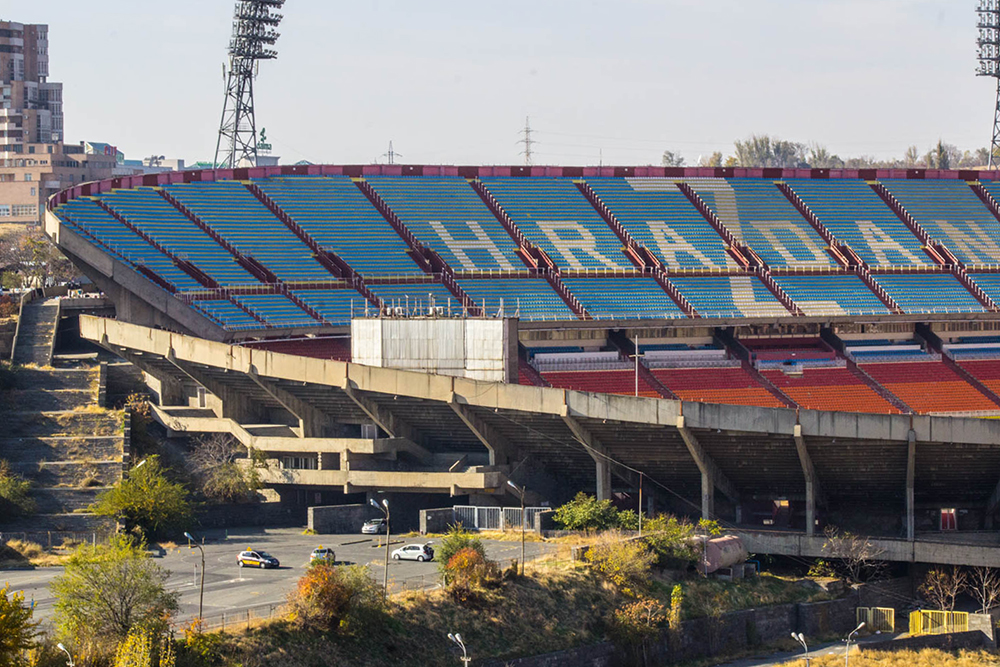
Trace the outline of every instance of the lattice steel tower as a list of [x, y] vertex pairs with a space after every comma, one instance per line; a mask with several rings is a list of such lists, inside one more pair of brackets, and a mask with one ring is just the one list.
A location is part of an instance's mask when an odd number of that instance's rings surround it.
[[277, 51], [272, 48], [279, 36], [276, 28], [283, 16], [275, 11], [282, 7], [286, 0], [238, 0], [236, 4], [234, 16], [233, 33], [229, 46], [229, 65], [226, 94], [215, 154], [214, 165], [220, 167], [255, 166], [257, 157], [257, 142], [254, 107], [253, 84], [260, 60], [276, 59]]
[[994, 169], [1000, 157], [1000, 0], [979, 0], [979, 4], [976, 10], [978, 18], [977, 25], [979, 33], [977, 40], [977, 57], [979, 61], [977, 75], [993, 77], [997, 80], [997, 91], [989, 161], [989, 167]]

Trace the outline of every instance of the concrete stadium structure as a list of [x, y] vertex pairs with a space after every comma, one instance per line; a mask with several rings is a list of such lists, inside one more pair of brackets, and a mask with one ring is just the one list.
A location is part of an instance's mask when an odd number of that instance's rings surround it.
[[[117, 320], [81, 318], [81, 334], [144, 370], [156, 396], [155, 417], [174, 433], [226, 432], [269, 456], [265, 478], [289, 503], [343, 502], [348, 494], [383, 491], [501, 502], [509, 478], [528, 487], [534, 500], [563, 501], [579, 490], [635, 498], [639, 485], [654, 507], [716, 518], [749, 528], [786, 528], [806, 532], [803, 541], [768, 547], [792, 555], [809, 555], [824, 523], [906, 540], [909, 545], [919, 534], [948, 526], [968, 531], [991, 527], [1000, 503], [1000, 421], [985, 418], [1000, 415], [1000, 217], [993, 172], [770, 170], [627, 168], [414, 167], [378, 165], [286, 167], [156, 174], [80, 185], [50, 200], [45, 232], [115, 302]], [[351, 317], [435, 321], [502, 320], [506, 346], [497, 360], [506, 383], [349, 363]], [[643, 338], [645, 358], [635, 362], [634, 338]]]

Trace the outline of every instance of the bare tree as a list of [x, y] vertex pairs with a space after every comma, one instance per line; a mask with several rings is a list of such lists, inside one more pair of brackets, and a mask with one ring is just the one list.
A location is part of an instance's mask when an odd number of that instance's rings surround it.
[[662, 161], [662, 165], [668, 167], [683, 167], [686, 159], [678, 153], [668, 150], [663, 152]]
[[839, 568], [846, 578], [853, 583], [859, 583], [877, 578], [884, 571], [885, 563], [882, 559], [885, 550], [874, 545], [868, 537], [856, 535], [847, 531], [842, 531], [834, 526], [828, 526], [825, 531], [824, 549], [832, 559], [839, 559], [840, 564]]
[[951, 572], [936, 568], [929, 571], [918, 590], [926, 598], [929, 603], [942, 610], [949, 611], [953, 610], [956, 598], [966, 587], [967, 576], [965, 571], [954, 565]]
[[266, 459], [262, 453], [257, 450], [248, 450], [229, 434], [215, 433], [200, 437], [196, 441], [196, 447], [189, 459], [192, 472], [200, 482], [202, 491], [207, 497], [226, 502], [247, 502], [256, 499], [257, 491], [263, 486], [259, 472], [260, 468], [266, 467]]
[[705, 156], [700, 156], [698, 166], [703, 167], [719, 167], [723, 166], [723, 156], [722, 152], [717, 151]]
[[1000, 601], [1000, 570], [987, 567], [974, 567], [969, 572], [967, 590], [981, 604], [981, 613], [986, 614]]

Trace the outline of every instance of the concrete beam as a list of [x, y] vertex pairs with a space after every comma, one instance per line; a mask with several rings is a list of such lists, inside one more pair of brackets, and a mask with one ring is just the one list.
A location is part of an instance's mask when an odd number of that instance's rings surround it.
[[912, 541], [915, 537], [915, 522], [914, 513], [915, 509], [914, 490], [915, 467], [916, 445], [916, 434], [912, 428], [908, 433], [907, 448], [907, 454], [905, 515], [906, 531], [907, 539]]
[[241, 392], [232, 387], [217, 381], [201, 370], [194, 364], [178, 359], [173, 348], [170, 348], [164, 358], [182, 373], [216, 396], [222, 404], [221, 413], [217, 416], [229, 418], [242, 423], [252, 423], [257, 421], [259, 412], [256, 399]]
[[815, 519], [817, 499], [821, 497], [821, 491], [817, 476], [802, 434], [801, 426], [797, 424], [794, 429], [793, 436], [805, 480], [806, 510], [806, 534], [810, 536], [815, 534]]
[[255, 367], [251, 366], [248, 375], [250, 379], [299, 420], [301, 437], [321, 437], [325, 435], [331, 420], [329, 416], [306, 402], [280, 387], [275, 382], [261, 378]]
[[413, 472], [358, 470], [314, 470], [281, 468], [277, 460], [270, 458], [268, 467], [258, 470], [262, 480], [265, 484], [328, 487], [343, 487], [351, 492], [374, 490], [421, 493], [490, 492], [502, 488], [505, 476], [499, 472]]
[[142, 355], [134, 353], [126, 348], [108, 345], [105, 347], [127, 361], [144, 373], [155, 378], [160, 382], [159, 402], [160, 406], [184, 405], [185, 401], [182, 381], [175, 376], [165, 372], [161, 368], [149, 363]]
[[738, 491], [735, 486], [722, 472], [703, 448], [692, 431], [685, 426], [685, 419], [683, 415], [677, 417], [676, 426], [684, 442], [701, 473], [702, 499], [702, 517], [711, 520], [714, 516], [714, 492], [716, 487], [732, 500], [738, 504], [740, 499]]
[[397, 438], [405, 438], [419, 445], [422, 441], [416, 430], [406, 422], [397, 418], [392, 412], [383, 408], [373, 401], [360, 395], [349, 383], [341, 388], [349, 398], [376, 424], [392, 437]]
[[611, 464], [606, 446], [595, 437], [574, 418], [563, 414], [562, 419], [579, 442], [584, 445], [588, 453], [595, 461], [596, 469], [596, 495], [598, 500], [611, 500]]
[[466, 405], [458, 402], [455, 394], [452, 395], [448, 405], [476, 437], [489, 450], [490, 465], [509, 465], [514, 459], [516, 448], [508, 439], [479, 417]]

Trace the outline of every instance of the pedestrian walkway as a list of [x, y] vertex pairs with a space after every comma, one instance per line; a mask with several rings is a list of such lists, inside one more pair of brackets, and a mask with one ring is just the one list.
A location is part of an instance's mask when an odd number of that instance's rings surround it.
[[14, 345], [13, 362], [19, 365], [33, 364], [40, 367], [51, 365], [52, 351], [58, 323], [60, 296], [33, 300], [25, 305], [21, 314]]

